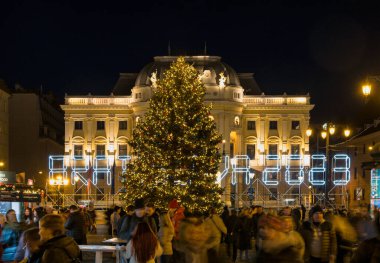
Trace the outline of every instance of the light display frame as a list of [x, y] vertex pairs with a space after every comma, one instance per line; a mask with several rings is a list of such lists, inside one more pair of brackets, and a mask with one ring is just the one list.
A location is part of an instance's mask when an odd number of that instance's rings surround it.
[[[301, 155], [288, 155], [286, 159], [285, 181], [288, 185], [299, 185], [303, 183], [304, 179], [304, 169], [303, 156]], [[295, 161], [299, 161], [298, 164], [299, 164], [297, 168], [291, 168], [296, 166], [290, 165]], [[292, 178], [292, 173], [298, 173], [297, 179], [296, 180]]]
[[[326, 156], [322, 154], [316, 154], [311, 156], [311, 168], [309, 171], [308, 175], [308, 179], [311, 184], [316, 186], [321, 185], [325, 185], [326, 181]], [[318, 166], [314, 167], [315, 162], [320, 162], [322, 159], [322, 167]], [[316, 174], [322, 174], [322, 180], [318, 179], [314, 179], [316, 178]]]
[[[266, 154], [265, 159], [266, 162], [271, 161], [276, 161], [276, 165], [274, 166], [265, 166], [265, 168], [263, 172], [262, 181], [263, 181], [265, 185], [277, 186], [279, 183], [278, 179], [279, 177], [281, 167], [280, 164], [281, 160], [279, 155], [267, 155]], [[275, 180], [268, 178], [270, 174], [271, 174], [274, 173], [277, 179]]]
[[[247, 156], [249, 155], [236, 155], [231, 161], [232, 169], [231, 184], [234, 185], [237, 183], [237, 175], [242, 173], [243, 174], [245, 175], [245, 184], [248, 185], [250, 184], [250, 179], [249, 175], [250, 171], [250, 158]], [[244, 164], [241, 168], [239, 165], [239, 161], [243, 161]]]
[[[346, 154], [337, 154], [333, 156], [333, 184], [337, 186], [340, 185], [346, 185], [349, 183], [350, 179], [350, 166], [351, 162], [350, 157]], [[343, 167], [337, 166], [337, 162], [343, 160], [345, 164], [345, 166]], [[338, 174], [343, 174], [343, 176], [341, 176], [345, 179], [336, 179]]]

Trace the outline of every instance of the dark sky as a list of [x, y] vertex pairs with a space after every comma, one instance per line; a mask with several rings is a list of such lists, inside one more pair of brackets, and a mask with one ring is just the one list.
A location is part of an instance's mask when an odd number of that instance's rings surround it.
[[202, 1], [198, 0], [144, 1], [111, 0], [107, 1], [67, 0], [58, 1], [48, 0], [13, 0], [0, 3], [0, 76], [13, 88], [15, 81], [30, 89], [43, 87], [44, 91], [52, 91], [61, 101], [65, 93], [72, 95], [92, 93], [102, 95], [109, 94], [120, 72], [137, 72], [155, 56], [167, 54], [167, 44], [170, 39], [174, 51], [201, 51], [206, 40], [209, 54], [221, 56], [223, 60], [239, 72], [254, 72], [259, 85], [266, 94], [310, 94], [313, 102], [316, 106], [312, 113], [312, 123], [327, 120], [347, 123], [355, 121], [359, 123], [380, 115], [380, 91], [365, 105], [360, 94], [360, 83], [367, 75], [380, 74], [380, 6], [380, 1], [333, 1], [280, 1], [260, 0]]

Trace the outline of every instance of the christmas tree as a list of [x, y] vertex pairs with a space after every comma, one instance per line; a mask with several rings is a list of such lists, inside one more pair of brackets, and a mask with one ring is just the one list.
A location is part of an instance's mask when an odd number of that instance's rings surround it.
[[217, 132], [215, 123], [210, 115], [211, 106], [204, 105], [205, 88], [196, 69], [186, 62], [184, 58], [179, 57], [163, 75], [163, 78], [154, 82], [154, 94], [150, 102], [149, 107], [144, 117], [139, 120], [133, 132], [133, 138], [128, 142], [132, 148], [134, 157], [128, 167], [124, 180], [126, 193], [124, 197], [129, 205], [137, 198], [144, 198], [146, 202], [153, 202], [156, 207], [167, 208], [169, 201], [173, 199], [179, 200], [183, 206], [195, 212], [204, 212], [213, 207], [219, 208], [221, 204], [220, 197], [222, 190], [216, 182], [216, 176], [220, 161], [220, 157], [218, 145], [221, 141], [221, 137]]

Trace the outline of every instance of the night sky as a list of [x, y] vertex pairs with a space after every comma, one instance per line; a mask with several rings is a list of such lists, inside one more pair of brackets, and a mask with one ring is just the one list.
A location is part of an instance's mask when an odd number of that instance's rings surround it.
[[208, 54], [221, 56], [222, 60], [239, 72], [253, 72], [260, 87], [267, 94], [310, 94], [315, 108], [312, 112], [312, 122], [331, 121], [345, 123], [362, 123], [380, 115], [380, 91], [375, 94], [366, 105], [360, 93], [360, 85], [367, 75], [380, 74], [380, 4], [375, 1], [251, 1], [247, 0], [221, 1], [180, 0], [166, 1], [93, 1], [13, 0], [0, 3], [0, 76], [12, 88], [16, 82], [29, 89], [39, 89], [42, 84], [44, 92], [52, 91], [61, 102], [65, 94], [74, 95], [91, 93], [98, 95], [110, 94], [120, 72], [137, 72], [157, 55], [167, 55], [167, 46], [170, 39], [173, 52], [185, 54], [201, 53], [206, 40]]

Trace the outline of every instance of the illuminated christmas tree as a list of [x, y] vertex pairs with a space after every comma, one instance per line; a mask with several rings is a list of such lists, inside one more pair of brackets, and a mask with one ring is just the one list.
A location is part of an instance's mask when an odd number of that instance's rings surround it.
[[213, 207], [220, 207], [221, 203], [220, 199], [221, 189], [216, 182], [216, 175], [220, 161], [218, 145], [221, 141], [221, 137], [217, 132], [215, 123], [210, 115], [211, 106], [204, 105], [205, 88], [196, 69], [187, 63], [184, 58], [178, 58], [164, 74], [163, 78], [156, 81], [155, 74], [153, 83], [154, 93], [147, 111], [143, 118], [141, 118], [133, 132], [133, 139], [128, 142], [133, 149], [133, 159], [125, 175], [125, 183], [126, 193], [124, 197], [128, 204], [132, 204], [134, 199], [143, 198], [148, 202], [154, 203], [157, 207], [166, 208], [170, 200], [177, 199], [186, 207], [194, 211], [203, 212]]

